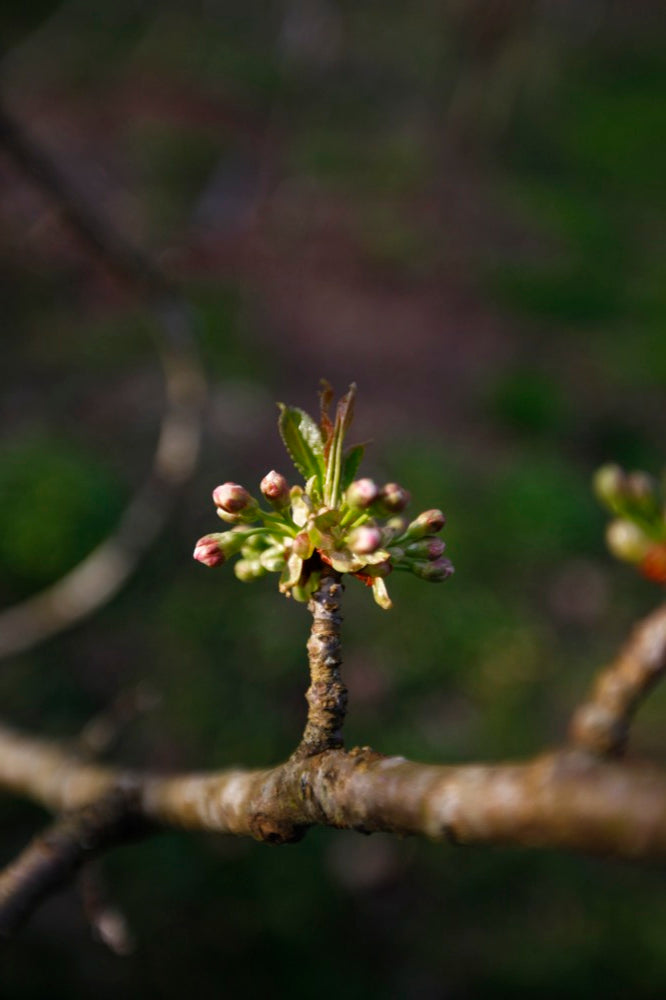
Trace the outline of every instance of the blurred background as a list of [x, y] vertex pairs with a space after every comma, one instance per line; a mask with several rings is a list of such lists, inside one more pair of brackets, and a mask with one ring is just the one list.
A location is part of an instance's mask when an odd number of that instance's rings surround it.
[[[113, 759], [158, 769], [264, 765], [284, 759], [299, 738], [305, 714], [307, 610], [278, 595], [275, 576], [242, 586], [229, 569], [211, 573], [190, 558], [195, 539], [218, 526], [209, 493], [218, 482], [235, 479], [253, 490], [269, 468], [290, 472], [276, 429], [276, 399], [315, 411], [318, 380], [325, 375], [339, 391], [358, 381], [356, 440], [370, 440], [364, 474], [401, 481], [413, 494], [415, 511], [441, 505], [456, 576], [439, 588], [402, 575], [390, 581], [395, 610], [384, 613], [353, 580], [345, 598], [344, 675], [351, 693], [346, 740], [433, 763], [520, 757], [562, 741], [571, 709], [638, 616], [656, 604], [660, 592], [611, 560], [603, 545], [604, 516], [590, 494], [590, 474], [607, 459], [658, 473], [664, 462], [666, 359], [666, 78], [662, 4], [590, 0], [415, 0], [411, 4], [309, 0], [276, 3], [43, 0], [0, 5], [3, 100], [97, 214], [151, 255], [187, 296], [209, 388], [200, 464], [162, 535], [122, 592], [85, 623], [1, 663], [2, 717], [26, 728], [69, 739], [99, 712], [142, 685], [154, 707], [128, 723]], [[235, 996], [453, 998], [505, 995], [654, 997], [666, 990], [664, 868], [521, 850], [455, 848], [423, 842], [314, 829], [300, 844], [279, 849], [243, 840], [170, 833], [105, 857], [99, 876], [131, 925], [133, 953], [119, 958], [94, 939], [74, 889], [48, 902], [16, 941], [4, 974], [3, 998]], [[0, 153], [0, 240], [4, 386], [0, 408], [0, 598], [7, 607], [56, 580], [112, 531], [150, 466], [165, 404], [151, 302], [119, 279], [68, 229], [57, 207], [5, 153]], [[7, 861], [47, 819], [34, 805], [1, 797], [2, 859]], [[664, 690], [639, 714], [630, 753], [666, 760]]]

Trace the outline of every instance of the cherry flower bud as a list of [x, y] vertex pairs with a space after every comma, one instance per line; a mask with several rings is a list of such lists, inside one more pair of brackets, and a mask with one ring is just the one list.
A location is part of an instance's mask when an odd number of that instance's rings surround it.
[[243, 582], [251, 582], [265, 575], [267, 571], [258, 559], [253, 560], [249, 559], [240, 559], [234, 565], [234, 572], [237, 578]]
[[445, 550], [446, 545], [441, 539], [433, 537], [427, 537], [411, 543], [407, 546], [406, 553], [411, 556], [429, 560], [435, 560], [442, 556]]
[[593, 478], [593, 486], [596, 497], [613, 510], [625, 499], [626, 483], [626, 475], [618, 465], [610, 464], [599, 468]]
[[616, 557], [625, 561], [636, 563], [644, 559], [651, 547], [650, 541], [640, 528], [632, 522], [624, 519], [616, 519], [607, 526], [606, 537], [607, 544], [610, 550]]
[[629, 474], [626, 479], [626, 494], [631, 507], [638, 512], [645, 514], [656, 512], [658, 506], [657, 501], [657, 487], [653, 477], [643, 472], [636, 471]]
[[382, 532], [376, 527], [369, 525], [362, 525], [351, 533], [347, 540], [347, 545], [350, 550], [356, 554], [361, 555], [367, 555], [372, 553], [379, 549], [382, 544], [383, 539]]
[[374, 503], [379, 496], [379, 489], [373, 480], [368, 478], [362, 478], [351, 483], [346, 492], [345, 496], [347, 504], [352, 508], [365, 509]]
[[216, 506], [227, 513], [232, 514], [236, 514], [246, 510], [252, 506], [256, 506], [256, 502], [252, 496], [241, 486], [235, 483], [227, 482], [215, 488], [212, 495]]
[[307, 531], [300, 531], [293, 540], [292, 547], [292, 553], [302, 559], [306, 559], [310, 557], [314, 549], [314, 546]]
[[399, 513], [405, 509], [409, 503], [411, 497], [408, 491], [396, 483], [387, 483], [382, 488], [380, 492], [380, 499], [383, 507], [391, 513]]
[[442, 582], [450, 577], [454, 572], [454, 566], [448, 558], [441, 557], [433, 561], [425, 562], [415, 562], [412, 567], [412, 571], [420, 578], [430, 582]]
[[436, 509], [432, 509], [420, 513], [408, 526], [406, 533], [410, 539], [416, 540], [437, 532], [441, 530], [446, 523], [446, 519], [441, 510]]
[[223, 565], [227, 558], [226, 554], [220, 547], [219, 540], [222, 536], [219, 534], [210, 534], [199, 539], [195, 546], [193, 554], [194, 559], [211, 568]]
[[284, 507], [289, 504], [290, 496], [290, 489], [286, 478], [277, 471], [273, 470], [262, 479], [260, 485], [260, 489], [265, 498], [274, 506], [278, 508]]

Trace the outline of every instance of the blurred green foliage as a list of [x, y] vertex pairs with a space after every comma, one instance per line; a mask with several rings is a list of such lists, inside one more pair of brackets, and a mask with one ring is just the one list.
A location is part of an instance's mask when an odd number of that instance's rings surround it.
[[[143, 680], [162, 694], [159, 708], [128, 726], [117, 759], [159, 768], [265, 765], [291, 752], [305, 716], [307, 610], [279, 596], [270, 578], [247, 589], [224, 570], [211, 574], [190, 560], [194, 539], [217, 526], [208, 494], [218, 481], [236, 479], [253, 488], [268, 468], [286, 468], [274, 423], [274, 398], [311, 407], [319, 375], [360, 381], [359, 415], [372, 438], [366, 472], [406, 484], [418, 509], [441, 505], [449, 518], [444, 534], [457, 575], [441, 588], [392, 578], [393, 612], [376, 609], [353, 580], [345, 595], [344, 673], [351, 692], [347, 741], [434, 762], [527, 755], [562, 739], [571, 709], [635, 618], [656, 600], [651, 586], [611, 563], [603, 548], [603, 518], [588, 490], [591, 471], [608, 458], [657, 471], [663, 460], [666, 303], [664, 276], [664, 70], [646, 9], [617, 26], [606, 7], [596, 28], [565, 3], [559, 16], [504, 10], [498, 23], [484, 5], [323, 4], [324, 27], [297, 31], [311, 7], [287, 4], [295, 23], [271, 5], [102, 5], [98, 12], [74, 2], [42, 28], [7, 4], [0, 11], [7, 38], [24, 38], [6, 79], [24, 108], [72, 109], [59, 149], [83, 134], [141, 202], [136, 219], [111, 198], [101, 207], [178, 264], [194, 309], [211, 396], [201, 467], [180, 510], [125, 590], [88, 623], [3, 665], [0, 686], [4, 715], [20, 724], [68, 738], [123, 690]], [[49, 902], [18, 940], [1, 989], [8, 999], [229, 996], [455, 998], [507, 995], [655, 997], [666, 990], [662, 869], [515, 850], [476, 850], [316, 830], [298, 845], [278, 850], [248, 842], [169, 833], [105, 859], [106, 880], [138, 937], [135, 955], [120, 961], [91, 940], [73, 893]], [[2, 599], [15, 601], [65, 572], [116, 524], [131, 485], [141, 482], [156, 435], [162, 396], [148, 342], [150, 312], [90, 278], [90, 264], [66, 246], [48, 254], [49, 217], [39, 216], [25, 231], [12, 215], [4, 236], [8, 394], [0, 455]], [[260, 235], [249, 246], [213, 214], [201, 238], [194, 209], [207, 197], [231, 203], [255, 173], [260, 196], [237, 211]], [[3, 857], [10, 858], [44, 818], [28, 804], [2, 799]], [[639, 719], [631, 749], [664, 758], [663, 691]], [[348, 311], [360, 301], [370, 318], [362, 335], [333, 336], [325, 322], [342, 279]], [[386, 332], [403, 294], [417, 302], [396, 345]], [[450, 307], [425, 344], [410, 324]], [[486, 364], [488, 314], [502, 329], [500, 348]], [[322, 301], [318, 324], [296, 306]], [[215, 186], [232, 161], [231, 194]], [[414, 365], [398, 350], [413, 338]], [[469, 368], [455, 365], [471, 342]]]

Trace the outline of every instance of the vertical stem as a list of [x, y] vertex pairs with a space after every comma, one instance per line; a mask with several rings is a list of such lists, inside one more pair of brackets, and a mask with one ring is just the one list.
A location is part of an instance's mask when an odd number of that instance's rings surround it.
[[311, 634], [307, 644], [311, 681], [306, 697], [308, 704], [308, 717], [302, 740], [293, 757], [304, 758], [329, 749], [341, 748], [343, 744], [342, 728], [345, 718], [347, 703], [347, 691], [340, 676], [341, 654], [340, 629], [342, 618], [340, 610], [343, 589], [339, 574], [325, 567], [319, 588], [311, 598], [308, 606], [313, 618]]

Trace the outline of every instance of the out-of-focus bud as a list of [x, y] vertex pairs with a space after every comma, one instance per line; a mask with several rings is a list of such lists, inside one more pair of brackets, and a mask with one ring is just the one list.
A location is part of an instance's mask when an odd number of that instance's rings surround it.
[[612, 510], [616, 510], [625, 498], [626, 482], [625, 472], [616, 464], [608, 464], [600, 468], [595, 474], [593, 480], [593, 488], [597, 497]]
[[654, 479], [645, 472], [636, 471], [627, 475], [625, 487], [627, 500], [632, 509], [643, 514], [653, 514], [658, 510], [657, 485]]
[[346, 492], [345, 497], [347, 503], [351, 508], [365, 509], [374, 503], [379, 496], [379, 489], [373, 480], [369, 478], [362, 478], [351, 483]]
[[260, 484], [260, 488], [263, 495], [271, 504], [277, 508], [282, 508], [288, 505], [290, 501], [290, 490], [289, 485], [285, 477], [277, 471], [273, 470], [262, 479]]
[[391, 539], [399, 537], [407, 530], [409, 523], [408, 518], [398, 515], [390, 518], [385, 525], [385, 530], [389, 535], [388, 541]]
[[229, 514], [238, 514], [256, 506], [256, 502], [246, 489], [238, 484], [229, 482], [216, 487], [212, 495], [215, 506]]
[[634, 563], [641, 562], [647, 555], [651, 546], [650, 540], [637, 525], [630, 521], [622, 519], [613, 520], [608, 526], [606, 533], [606, 539], [609, 549], [617, 558]]
[[227, 558], [227, 556], [220, 544], [220, 539], [223, 538], [223, 534], [217, 533], [204, 536], [197, 541], [193, 554], [194, 559], [209, 567], [213, 568], [224, 564]]
[[302, 559], [306, 559], [310, 557], [314, 550], [314, 545], [307, 531], [302, 531], [293, 539], [292, 548], [292, 553]]
[[265, 569], [270, 572], [281, 572], [285, 568], [286, 562], [285, 554], [283, 549], [277, 546], [266, 550], [260, 555], [260, 562]]
[[454, 572], [454, 566], [448, 558], [441, 557], [433, 561], [423, 562], [415, 562], [412, 566], [412, 571], [420, 578], [430, 582], [441, 582], [449, 578]]
[[383, 507], [391, 513], [399, 513], [405, 509], [409, 503], [411, 498], [409, 492], [396, 483], [387, 483], [381, 489], [379, 498]]
[[406, 549], [406, 554], [422, 559], [435, 560], [442, 556], [445, 550], [446, 545], [441, 539], [433, 537], [426, 537], [408, 545]]
[[653, 582], [661, 584], [666, 584], [666, 543], [653, 545], [642, 561], [640, 568], [642, 573], [645, 577]]
[[347, 540], [347, 545], [350, 550], [358, 555], [367, 555], [372, 553], [379, 549], [382, 544], [383, 539], [382, 532], [376, 527], [369, 525], [362, 525], [351, 532]]
[[442, 511], [438, 509], [431, 509], [420, 513], [408, 526], [406, 532], [407, 537], [411, 540], [416, 540], [435, 533], [441, 530], [446, 523], [446, 519]]
[[258, 559], [254, 560], [246, 559], [240, 559], [234, 565], [234, 572], [237, 578], [244, 582], [251, 582], [265, 575], [267, 571]]

